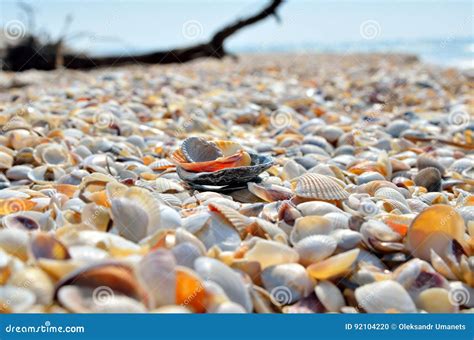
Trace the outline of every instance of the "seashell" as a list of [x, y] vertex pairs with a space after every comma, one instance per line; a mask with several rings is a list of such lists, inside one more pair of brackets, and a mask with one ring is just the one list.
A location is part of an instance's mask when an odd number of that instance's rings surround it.
[[413, 256], [430, 261], [430, 253], [431, 249], [440, 254], [445, 254], [453, 239], [463, 244], [465, 227], [463, 218], [458, 214], [454, 208], [446, 205], [435, 205], [424, 210], [415, 218], [411, 224], [406, 237], [407, 245], [407, 249], [411, 252]]
[[71, 160], [69, 152], [65, 147], [59, 144], [45, 143], [46, 144], [41, 144], [36, 147], [33, 153], [33, 156], [36, 161], [41, 164], [45, 164], [49, 165], [58, 166], [67, 165]]
[[354, 249], [349, 251], [338, 254], [328, 258], [322, 261], [311, 264], [307, 269], [310, 276], [316, 279], [320, 280], [324, 280], [338, 277], [347, 273], [351, 268], [353, 264], [356, 260], [359, 253], [359, 249]]
[[8, 284], [19, 287], [26, 288], [35, 294], [37, 302], [45, 305], [51, 303], [53, 297], [54, 287], [53, 283], [46, 273], [40, 269], [35, 267], [27, 267], [20, 271], [14, 272], [9, 280]]
[[407, 203], [405, 197], [397, 190], [393, 188], [383, 187], [375, 191], [374, 196], [375, 198], [382, 199], [393, 200], [398, 202], [407, 207]]
[[180, 266], [186, 267], [193, 268], [194, 262], [197, 258], [204, 255], [200, 248], [192, 243], [188, 242], [182, 242], [173, 247], [171, 250], [176, 260], [176, 264]]
[[332, 238], [336, 240], [337, 244], [337, 248], [344, 250], [349, 250], [355, 248], [362, 240], [362, 235], [358, 232], [348, 229], [338, 229], [333, 231], [330, 235]]
[[5, 152], [1, 152], [0, 150], [0, 169], [4, 170], [5, 169], [9, 169], [13, 166], [14, 158], [13, 156]]
[[32, 212], [20, 211], [20, 212], [12, 214], [6, 216], [2, 219], [2, 223], [5, 228], [11, 228], [20, 229], [28, 231], [36, 230], [41, 229], [40, 221], [47, 219], [43, 214], [36, 212]]
[[390, 280], [375, 282], [361, 286], [355, 290], [355, 295], [357, 302], [363, 309], [369, 313], [384, 313], [391, 312], [412, 313], [416, 312], [416, 306], [408, 293], [398, 282]]
[[28, 178], [32, 181], [36, 183], [40, 183], [41, 184], [51, 182], [57, 182], [60, 178], [66, 174], [64, 170], [56, 166], [50, 165], [43, 165], [38, 167], [31, 169], [28, 174]]
[[313, 235], [304, 238], [295, 244], [294, 248], [299, 255], [299, 261], [302, 265], [307, 266], [311, 264], [322, 260], [332, 255], [335, 250], [337, 246], [337, 242], [333, 237], [325, 235]]
[[1, 313], [25, 313], [30, 311], [36, 301], [36, 297], [34, 293], [30, 290], [25, 287], [20, 287], [9, 285], [0, 286], [0, 302], [1, 300], [0, 309]]
[[294, 190], [295, 194], [300, 197], [312, 199], [327, 200], [344, 200], [350, 195], [344, 188], [342, 184], [335, 179], [327, 176], [312, 173], [308, 173], [298, 178]]
[[246, 166], [237, 166], [233, 164], [236, 167], [229, 167], [211, 172], [207, 172], [200, 169], [198, 173], [188, 171], [180, 167], [177, 167], [177, 175], [183, 180], [194, 185], [210, 185], [215, 186], [236, 185], [249, 182], [256, 179], [259, 174], [271, 167], [273, 165], [273, 161], [270, 157], [253, 154], [250, 154], [250, 163]]
[[324, 217], [330, 220], [334, 229], [347, 229], [349, 226], [349, 216], [343, 213], [337, 212], [330, 212], [332, 213], [325, 214]]
[[417, 300], [417, 305], [421, 309], [429, 313], [454, 313], [458, 311], [458, 306], [452, 303], [450, 294], [448, 290], [441, 288], [435, 288], [437, 287], [427, 289], [421, 292]]
[[356, 181], [358, 185], [360, 185], [368, 183], [374, 181], [383, 181], [385, 180], [384, 176], [377, 172], [365, 172], [358, 176], [357, 175]]
[[219, 148], [213, 143], [207, 142], [202, 138], [194, 137], [190, 137], [183, 141], [181, 149], [185, 157], [188, 162], [201, 162], [210, 161], [214, 160], [223, 155]]
[[252, 248], [245, 253], [244, 259], [251, 261], [255, 261], [259, 263], [262, 269], [264, 269], [270, 266], [286, 263], [295, 263], [299, 261], [299, 256], [297, 251], [285, 245], [278, 242], [271, 241], [265, 240], [258, 240]]
[[262, 185], [251, 182], [247, 183], [248, 190], [256, 196], [267, 202], [281, 201], [290, 199], [293, 195], [292, 190], [282, 186], [272, 184], [268, 185]]
[[70, 258], [69, 252], [65, 246], [51, 234], [40, 232], [33, 235], [31, 239], [30, 249], [33, 256], [37, 259], [44, 258], [58, 260], [65, 260]]
[[388, 124], [386, 128], [386, 132], [390, 134], [393, 137], [398, 138], [402, 132], [410, 128], [410, 127], [409, 123], [404, 120], [401, 120], [397, 119]]
[[449, 170], [455, 172], [460, 173], [460, 174], [464, 171], [474, 166], [474, 160], [472, 159], [466, 158], [462, 158], [455, 161], [450, 165]]
[[103, 289], [127, 296], [137, 300], [146, 302], [145, 293], [134, 276], [132, 270], [129, 266], [116, 262], [104, 262], [100, 263], [84, 266], [70, 273], [64, 277], [56, 284], [54, 296], [57, 297], [62, 287], [69, 286], [87, 287], [98, 290]]
[[228, 251], [233, 251], [239, 246], [241, 241], [239, 232], [220, 215], [214, 212], [210, 212], [205, 224], [197, 231], [193, 234], [209, 249], [214, 246], [218, 246], [221, 250]]
[[309, 236], [316, 235], [328, 235], [333, 229], [332, 221], [325, 217], [315, 216], [307, 216], [296, 219], [295, 224], [291, 232], [290, 237], [291, 244], [295, 244], [301, 240]]
[[306, 170], [304, 167], [293, 160], [288, 160], [283, 167], [280, 177], [284, 180], [291, 180], [297, 177], [298, 177], [306, 172]]
[[301, 203], [297, 205], [297, 209], [301, 212], [303, 216], [311, 216], [313, 215], [322, 216], [326, 215], [330, 213], [342, 213], [342, 210], [336, 206], [327, 202], [321, 201], [312, 201], [308, 202]]
[[316, 295], [318, 299], [323, 305], [327, 311], [336, 313], [340, 312], [341, 308], [345, 305], [345, 301], [343, 296], [340, 290], [332, 282], [323, 280], [316, 285], [314, 290]]
[[58, 300], [60, 304], [70, 311], [76, 313], [144, 313], [148, 311], [143, 304], [136, 300], [123, 295], [115, 294], [105, 288], [101, 287], [93, 289], [87, 287], [65, 286], [58, 291]]
[[211, 258], [201, 257], [195, 260], [194, 267], [198, 274], [205, 278], [218, 284], [224, 291], [230, 300], [242, 306], [247, 312], [251, 312], [253, 309], [253, 304], [249, 292], [244, 283], [240, 275], [220, 261]]
[[358, 193], [366, 193], [370, 195], [370, 196], [374, 196], [375, 192], [382, 188], [393, 188], [391, 189], [397, 190], [397, 186], [394, 184], [390, 182], [386, 181], [381, 181], [375, 180], [368, 183], [359, 186], [356, 191]]
[[28, 174], [32, 168], [31, 166], [23, 165], [15, 165], [7, 170], [5, 174], [6, 174], [7, 178], [11, 180], [24, 180], [28, 179]]
[[0, 229], [0, 249], [11, 255], [15, 256], [24, 261], [28, 258], [28, 254], [29, 236], [27, 232], [23, 230], [19, 229]]
[[293, 263], [288, 264], [282, 264], [269, 267], [264, 270], [261, 275], [262, 281], [265, 288], [270, 293], [273, 302], [279, 305], [288, 305], [296, 302], [310, 294], [313, 288], [313, 283], [308, 276], [304, 267], [299, 264]]
[[426, 188], [430, 192], [437, 192], [441, 191], [441, 187], [442, 181], [441, 174], [439, 170], [433, 167], [427, 167], [422, 170], [418, 172], [418, 174], [414, 177], [414, 181], [417, 186], [421, 186]]
[[213, 311], [213, 313], [222, 314], [235, 314], [246, 313], [245, 309], [240, 305], [234, 302], [229, 301], [225, 301], [218, 305]]
[[427, 168], [434, 168], [438, 170], [441, 176], [444, 174], [446, 170], [444, 166], [438, 162], [435, 158], [427, 156], [428, 155], [420, 155], [417, 159], [416, 165], [419, 171], [420, 171]]
[[189, 268], [177, 266], [176, 269], [176, 305], [186, 306], [196, 313], [201, 313], [205, 312], [210, 297], [203, 280], [198, 275], [198, 274]]
[[[160, 220], [161, 209], [157, 201], [147, 190], [136, 187], [132, 187], [126, 190], [122, 193], [118, 193], [112, 196], [109, 194], [111, 205], [111, 212], [114, 225], [122, 236], [132, 241], [137, 242], [154, 232], [161, 227]], [[107, 188], [112, 188], [108, 184]]]
[[429, 205], [422, 201], [418, 199], [407, 199], [407, 203], [410, 211], [414, 212], [415, 213], [419, 213], [428, 207]]
[[186, 160], [183, 160], [183, 155], [180, 149], [172, 154], [172, 159], [178, 164], [180, 168], [190, 172], [213, 172], [229, 168], [249, 166], [251, 163], [251, 158], [248, 153], [241, 150], [236, 153], [229, 156], [223, 157], [218, 158], [213, 160], [200, 162], [186, 162]]

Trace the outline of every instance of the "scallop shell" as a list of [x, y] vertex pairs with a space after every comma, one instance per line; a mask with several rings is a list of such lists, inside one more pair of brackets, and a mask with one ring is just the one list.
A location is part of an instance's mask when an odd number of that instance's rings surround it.
[[329, 200], [343, 200], [349, 197], [349, 193], [344, 188], [342, 184], [335, 179], [328, 176], [311, 173], [308, 173], [298, 178], [294, 192], [297, 196], [310, 199]]

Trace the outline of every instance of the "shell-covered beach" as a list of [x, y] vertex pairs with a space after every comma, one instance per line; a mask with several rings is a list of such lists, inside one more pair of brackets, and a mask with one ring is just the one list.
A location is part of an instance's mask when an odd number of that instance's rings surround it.
[[244, 56], [238, 61], [197, 61], [181, 65], [108, 68], [86, 72], [63, 70], [44, 72], [4, 73], [0, 75], [0, 308], [1, 312], [136, 313], [471, 313], [474, 307], [474, 99], [474, 73], [428, 65], [408, 55], [292, 55]]

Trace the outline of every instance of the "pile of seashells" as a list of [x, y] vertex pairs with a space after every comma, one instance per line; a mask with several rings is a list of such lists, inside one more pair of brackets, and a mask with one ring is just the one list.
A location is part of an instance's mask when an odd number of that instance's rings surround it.
[[243, 313], [382, 313], [415, 312], [471, 313], [474, 309], [474, 162], [473, 75], [452, 69], [436, 69], [404, 56], [270, 56], [231, 62], [204, 61], [180, 66], [133, 67], [82, 72], [58, 71], [47, 73], [1, 74], [1, 84], [25, 84], [4, 88], [0, 95], [0, 311], [8, 312]]

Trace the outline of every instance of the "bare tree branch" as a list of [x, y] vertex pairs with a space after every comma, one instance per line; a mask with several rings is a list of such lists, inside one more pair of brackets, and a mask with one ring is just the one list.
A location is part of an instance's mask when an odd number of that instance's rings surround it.
[[[270, 16], [274, 16], [279, 21], [277, 9], [285, 0], [272, 0], [269, 4], [257, 13], [244, 19], [240, 19], [233, 23], [224, 27], [215, 33], [207, 43], [203, 43], [187, 47], [136, 55], [122, 56], [92, 57], [86, 55], [70, 54], [64, 54], [61, 59], [63, 67], [71, 69], [89, 69], [99, 67], [105, 67], [116, 66], [133, 63], [154, 64], [184, 63], [195, 59], [207, 57], [220, 59], [226, 56], [236, 57], [226, 52], [224, 45], [225, 40], [244, 28], [254, 24]], [[27, 43], [16, 46], [10, 48], [4, 61], [10, 71], [21, 71], [32, 68], [44, 70], [51, 70], [57, 68], [57, 58], [55, 49], [44, 49], [33, 36]]]

